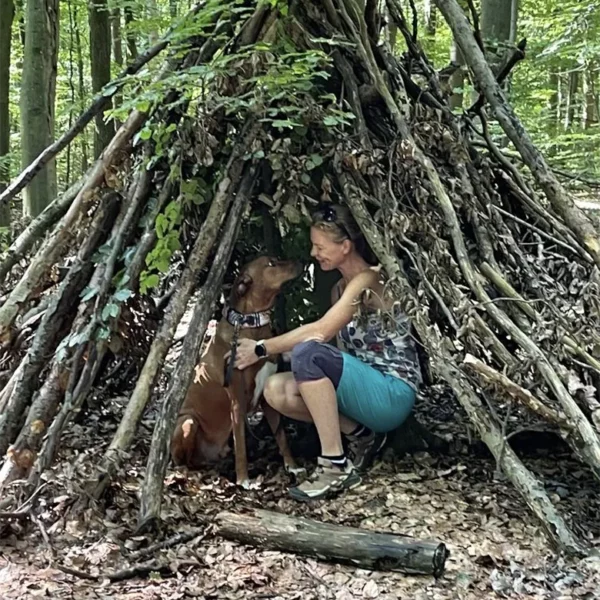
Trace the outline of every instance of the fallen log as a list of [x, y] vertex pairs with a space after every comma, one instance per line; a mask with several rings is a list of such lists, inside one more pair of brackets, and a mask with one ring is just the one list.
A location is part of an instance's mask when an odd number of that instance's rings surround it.
[[228, 539], [252, 545], [313, 556], [323, 560], [349, 564], [372, 570], [385, 570], [413, 574], [422, 574], [440, 577], [443, 573], [449, 552], [445, 544], [439, 542], [419, 540], [406, 536], [379, 532], [320, 522], [310, 519], [289, 516], [266, 510], [254, 510], [248, 513], [238, 514], [225, 511], [217, 514], [214, 523], [217, 534]]

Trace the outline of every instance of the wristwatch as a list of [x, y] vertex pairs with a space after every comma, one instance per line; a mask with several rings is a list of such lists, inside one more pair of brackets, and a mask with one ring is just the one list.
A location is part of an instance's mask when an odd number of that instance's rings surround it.
[[267, 352], [264, 340], [260, 340], [256, 343], [254, 351], [256, 355], [260, 358], [266, 357], [267, 356]]

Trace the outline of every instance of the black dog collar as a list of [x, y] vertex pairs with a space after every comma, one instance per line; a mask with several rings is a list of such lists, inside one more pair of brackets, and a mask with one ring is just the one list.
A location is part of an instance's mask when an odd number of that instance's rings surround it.
[[241, 313], [232, 308], [229, 308], [224, 311], [226, 319], [231, 325], [235, 326], [239, 324], [242, 329], [255, 328], [259, 328], [271, 323], [270, 314], [267, 312]]

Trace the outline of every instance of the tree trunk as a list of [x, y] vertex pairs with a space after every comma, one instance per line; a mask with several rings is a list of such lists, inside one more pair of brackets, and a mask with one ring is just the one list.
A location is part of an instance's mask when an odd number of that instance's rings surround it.
[[[90, 57], [92, 84], [92, 89], [95, 94], [101, 91], [104, 86], [111, 81], [111, 41], [110, 12], [108, 6], [108, 0], [91, 0], [88, 14], [90, 33]], [[96, 115], [94, 141], [94, 158], [98, 158], [103, 150], [107, 146], [114, 134], [114, 122], [105, 122], [104, 113]]]
[[511, 0], [511, 19], [509, 41], [511, 44], [515, 44], [517, 39], [518, 24], [519, 6], [519, 0]]
[[127, 57], [127, 62], [130, 62], [136, 59], [138, 55], [136, 35], [131, 26], [135, 19], [133, 8], [128, 5], [124, 7], [125, 23], [128, 56]]
[[[78, 86], [78, 104], [80, 113], [85, 112], [87, 101], [87, 91], [85, 81], [85, 70], [80, 30], [78, 22], [79, 14], [76, 0], [73, 4], [74, 21], [75, 25], [74, 29], [77, 60]], [[80, 137], [81, 167], [80, 171], [83, 175], [88, 169], [89, 161], [89, 156], [87, 135], [84, 132]]]
[[437, 26], [437, 13], [435, 5], [433, 0], [425, 0], [423, 5], [424, 9], [425, 31], [427, 36], [433, 38], [435, 37]]
[[[506, 61], [510, 53], [509, 42], [511, 38], [511, 32], [515, 31], [516, 23], [513, 27], [513, 8], [517, 0], [482, 0], [481, 5], [481, 33], [485, 45], [486, 57], [496, 76]], [[509, 81], [507, 81], [503, 87], [508, 90]]]
[[579, 73], [573, 70], [569, 72], [565, 114], [564, 127], [565, 131], [571, 131], [576, 119], [577, 101], [577, 97], [579, 85]]
[[[27, 0], [26, 15], [26, 28], [21, 96], [22, 167], [26, 168], [52, 141], [54, 136], [55, 102], [59, 30], [59, 0]], [[49, 162], [31, 182], [25, 190], [23, 207], [25, 216], [36, 217], [57, 194], [56, 165], [54, 160]]]
[[464, 101], [464, 92], [463, 90], [466, 76], [464, 68], [465, 63], [461, 53], [455, 41], [453, 40], [451, 45], [450, 54], [450, 60], [451, 64], [459, 65], [457, 69], [453, 72], [449, 78], [449, 84], [451, 93], [449, 101], [449, 104], [452, 110], [462, 109]]
[[[551, 72], [549, 78], [549, 87], [553, 90], [548, 101], [548, 115], [547, 119], [548, 125], [548, 132], [554, 137], [559, 131], [560, 118], [559, 97], [559, 91], [560, 83], [558, 75], [556, 72]], [[555, 152], [556, 146], [554, 143], [551, 150], [551, 154]]]
[[598, 98], [596, 93], [597, 71], [595, 71], [594, 62], [588, 64], [583, 74], [583, 92], [584, 96], [583, 113], [583, 128], [588, 129], [598, 122]]
[[310, 519], [289, 516], [271, 511], [257, 509], [241, 514], [222, 512], [215, 515], [214, 524], [217, 534], [228, 539], [258, 547], [313, 556], [323, 560], [347, 564], [364, 569], [382, 571], [394, 571], [410, 574], [422, 574], [440, 577], [443, 573], [449, 552], [443, 543], [417, 540], [406, 536], [384, 533], [320, 522]]
[[[111, 28], [112, 44], [113, 58], [115, 65], [117, 65], [119, 73], [121, 72], [124, 65], [121, 23], [121, 9], [117, 7], [112, 10], [111, 17]], [[113, 98], [113, 108], [116, 108], [120, 106], [122, 102], [122, 93], [117, 93]], [[115, 125], [118, 127], [122, 124], [116, 121]]]
[[511, 21], [513, 0], [482, 0], [481, 7], [481, 32], [487, 48], [488, 41], [492, 47], [499, 43], [507, 42], [510, 38], [511, 28]]
[[[10, 148], [10, 118], [9, 103], [10, 81], [10, 70], [12, 27], [14, 16], [14, 5], [12, 0], [0, 0], [0, 193], [10, 181], [10, 167], [8, 159]], [[10, 227], [10, 205], [0, 206], [0, 228]]]

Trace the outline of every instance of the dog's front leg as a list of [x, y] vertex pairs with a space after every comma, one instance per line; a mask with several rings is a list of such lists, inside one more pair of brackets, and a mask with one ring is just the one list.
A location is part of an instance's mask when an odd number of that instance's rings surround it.
[[247, 409], [244, 379], [242, 373], [235, 373], [233, 379], [232, 384], [228, 391], [231, 401], [231, 412], [235, 457], [236, 479], [237, 484], [246, 489], [250, 487], [247, 458], [245, 434], [246, 414]]
[[287, 472], [299, 478], [306, 475], [306, 471], [303, 467], [299, 467], [294, 459], [290, 449], [285, 431], [281, 422], [281, 415], [267, 403], [264, 399], [262, 404], [264, 415], [275, 438], [279, 450], [284, 462], [284, 466]]

